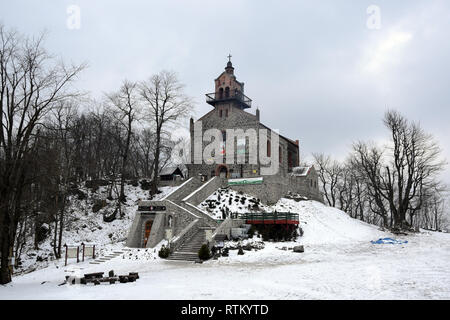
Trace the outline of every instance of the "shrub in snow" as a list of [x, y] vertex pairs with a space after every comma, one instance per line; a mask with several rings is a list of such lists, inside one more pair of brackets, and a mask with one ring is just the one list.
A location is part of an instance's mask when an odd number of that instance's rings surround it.
[[35, 233], [36, 238], [36, 242], [39, 243], [43, 242], [48, 236], [50, 233], [50, 228], [48, 224], [44, 223], [37, 228], [36, 229], [36, 235]]
[[240, 248], [239, 246], [238, 255], [244, 255], [244, 252], [241, 246]]
[[164, 258], [164, 259], [168, 257], [170, 253], [170, 249], [164, 245], [163, 244], [158, 253], [158, 255], [160, 258]]
[[222, 251], [222, 256], [224, 257], [228, 257], [229, 255], [229, 249], [228, 248], [224, 248]]
[[114, 221], [116, 219], [117, 207], [116, 210], [115, 210], [111, 213], [112, 212], [105, 211], [103, 214], [103, 221], [105, 222], [109, 222], [107, 223]]
[[142, 191], [143, 190], [149, 190], [151, 185], [150, 186], [150, 182], [145, 179], [144, 179], [140, 181]]
[[202, 260], [206, 260], [210, 259], [211, 255], [211, 252], [208, 245], [204, 244], [200, 249], [198, 253], [199, 258]]
[[136, 180], [134, 180], [129, 183], [134, 187], [138, 187], [139, 185], [138, 181]]
[[82, 191], [75, 185], [70, 187], [72, 188], [69, 190], [69, 194], [72, 195], [76, 195], [78, 200], [85, 200], [86, 198], [86, 194]]
[[104, 208], [107, 204], [106, 200], [96, 199], [95, 201], [94, 199], [94, 204], [92, 208], [92, 211], [95, 213], [99, 211], [100, 209]]
[[257, 230], [255, 226], [253, 224], [249, 229], [247, 233], [249, 238], [252, 238]]

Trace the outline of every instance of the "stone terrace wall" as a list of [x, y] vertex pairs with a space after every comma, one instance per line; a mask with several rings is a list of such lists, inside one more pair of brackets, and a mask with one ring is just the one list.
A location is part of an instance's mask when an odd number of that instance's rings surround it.
[[276, 203], [281, 198], [285, 196], [290, 192], [297, 193], [301, 195], [317, 201], [323, 202], [323, 196], [317, 188], [311, 188], [308, 180], [303, 177], [289, 176], [284, 177], [282, 176], [275, 175], [273, 176], [263, 176], [263, 184], [247, 185], [234, 185], [230, 186], [231, 190], [240, 191], [258, 198], [264, 203], [270, 205]]
[[245, 185], [233, 185], [229, 188], [238, 192], [240, 191], [258, 198], [264, 203], [269, 205], [275, 203], [282, 197], [287, 194], [288, 188], [288, 179], [277, 175], [272, 176], [263, 176], [263, 184]]

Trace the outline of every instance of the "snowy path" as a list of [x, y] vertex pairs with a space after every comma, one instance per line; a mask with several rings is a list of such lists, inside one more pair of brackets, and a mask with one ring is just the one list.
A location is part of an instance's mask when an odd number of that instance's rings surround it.
[[108, 271], [112, 269], [117, 273], [139, 272], [141, 278], [135, 283], [93, 286], [70, 285], [58, 286], [64, 278], [66, 268], [51, 267], [15, 278], [13, 284], [0, 287], [0, 299], [450, 299], [450, 234], [432, 233], [404, 237], [410, 242], [404, 245], [373, 245], [369, 242], [347, 243], [341, 245], [325, 243], [305, 246], [305, 253], [299, 254], [274, 248], [290, 244], [268, 243], [264, 250], [248, 252], [243, 256], [236, 256], [236, 251], [230, 251], [230, 257], [201, 264], [155, 260], [131, 260], [116, 258], [101, 265], [78, 264], [81, 273], [96, 271]]

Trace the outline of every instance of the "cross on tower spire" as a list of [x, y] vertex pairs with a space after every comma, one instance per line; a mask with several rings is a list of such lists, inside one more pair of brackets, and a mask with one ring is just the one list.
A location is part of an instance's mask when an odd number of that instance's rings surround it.
[[230, 63], [231, 61], [231, 59], [232, 55], [230, 54], [227, 56], [229, 60]]

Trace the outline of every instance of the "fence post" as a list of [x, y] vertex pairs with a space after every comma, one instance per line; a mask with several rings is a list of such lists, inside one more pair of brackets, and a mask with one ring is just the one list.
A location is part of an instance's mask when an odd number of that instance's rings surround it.
[[85, 245], [83, 241], [82, 244], [81, 243], [83, 249], [82, 258], [82, 262], [84, 262], [85, 256]]
[[65, 253], [65, 266], [67, 266], [67, 260], [68, 252], [68, 248], [66, 244], [64, 244], [65, 250], [66, 248]]
[[79, 263], [79, 248], [81, 247], [77, 246], [77, 263]]
[[95, 243], [93, 246], [93, 259], [95, 259]]

